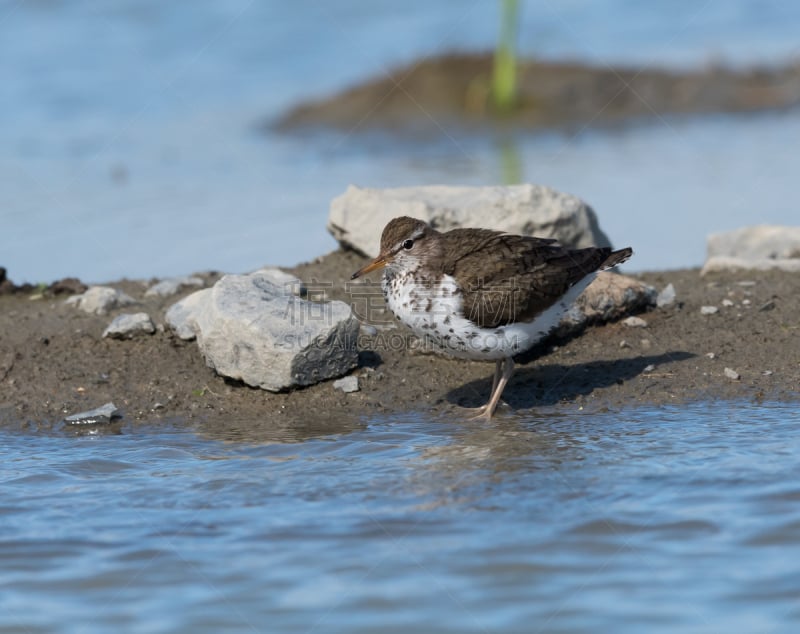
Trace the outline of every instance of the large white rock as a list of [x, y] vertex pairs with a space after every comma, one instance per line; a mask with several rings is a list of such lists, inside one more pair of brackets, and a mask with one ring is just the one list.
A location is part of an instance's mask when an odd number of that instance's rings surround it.
[[293, 295], [301, 296], [306, 292], [306, 288], [303, 282], [295, 276], [277, 267], [264, 267], [254, 272], [265, 277], [270, 281]]
[[760, 271], [777, 270], [800, 273], [800, 258], [786, 258], [774, 259], [764, 258], [754, 259], [725, 256], [715, 256], [706, 260], [705, 264], [701, 270], [701, 275], [705, 275], [713, 272], [747, 270], [755, 270]]
[[744, 227], [728, 232], [712, 234], [707, 237], [707, 257], [725, 256], [757, 260], [762, 259], [800, 259], [800, 227], [759, 225], [750, 227]]
[[701, 272], [703, 274], [714, 271], [745, 269], [762, 270], [777, 269], [794, 272], [800, 271], [800, 227], [759, 225], [711, 235], [707, 237], [707, 260]]
[[190, 295], [167, 311], [170, 326], [187, 328], [196, 335], [198, 344], [207, 364], [220, 374], [272, 392], [310, 384], [343, 375], [357, 365], [357, 339], [360, 324], [346, 303], [335, 301], [326, 303], [310, 302], [292, 295], [286, 288], [274, 284], [267, 275], [257, 272], [247, 275], [226, 275], [212, 287]]
[[351, 185], [346, 192], [331, 202], [327, 228], [342, 245], [371, 257], [378, 256], [381, 231], [392, 218], [405, 215], [424, 220], [438, 230], [445, 231], [459, 227], [483, 227], [511, 233], [557, 239], [563, 245], [573, 247], [610, 246], [609, 238], [600, 230], [596, 216], [592, 209], [577, 197], [539, 185], [524, 185], [472, 187], [462, 186], [428, 186], [382, 189], [361, 188]]
[[[210, 289], [205, 289], [189, 295], [172, 305], [166, 313], [166, 321], [178, 337], [184, 340], [191, 340], [196, 338], [195, 325], [192, 318], [199, 305], [206, 301]], [[297, 277], [277, 268], [271, 267], [266, 267], [253, 272], [282, 289], [283, 294], [302, 295], [306, 290], [304, 283]]]
[[205, 303], [209, 301], [208, 297], [211, 293], [211, 289], [204, 289], [195, 292], [187, 296], [174, 304], [167, 310], [165, 318], [168, 324], [173, 330], [178, 337], [184, 340], [192, 340], [196, 338], [196, 325], [194, 321], [194, 316]]

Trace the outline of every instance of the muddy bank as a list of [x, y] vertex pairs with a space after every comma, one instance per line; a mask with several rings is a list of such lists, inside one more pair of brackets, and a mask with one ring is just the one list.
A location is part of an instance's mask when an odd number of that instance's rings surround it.
[[[452, 360], [435, 355], [410, 353], [401, 343], [409, 332], [401, 327], [361, 339], [358, 393], [344, 394], [327, 382], [289, 393], [273, 394], [222, 379], [206, 367], [194, 342], [182, 342], [166, 330], [127, 342], [100, 338], [115, 313], [105, 316], [89, 315], [64, 304], [63, 296], [36, 294], [34, 290], [0, 296], [0, 422], [6, 425], [58, 423], [63, 417], [112, 400], [123, 412], [123, 421], [170, 419], [198, 420], [228, 429], [288, 428], [357, 425], [375, 415], [396, 416], [417, 411], [434, 416], [459, 417], [459, 406], [483, 405], [491, 385], [492, 364]], [[625, 408], [641, 403], [654, 404], [741, 399], [797, 400], [800, 387], [800, 359], [796, 354], [800, 329], [800, 296], [796, 274], [776, 272], [720, 273], [701, 278], [695, 269], [637, 275], [659, 289], [672, 282], [678, 294], [675, 305], [643, 314], [646, 328], [634, 328], [617, 323], [589, 328], [579, 337], [542, 346], [540, 357], [520, 367], [503, 395], [510, 407], [499, 411], [501, 416], [555, 408]], [[328, 297], [349, 301], [354, 298], [346, 289], [350, 274], [365, 261], [353, 253], [338, 251], [291, 270], [314, 287], [324, 289]], [[145, 284], [123, 280], [115, 285], [141, 302], [134, 309], [148, 312], [159, 325], [164, 323], [164, 311], [182, 295], [166, 298], [144, 297]], [[704, 304], [718, 307], [716, 314], [701, 315]], [[216, 273], [204, 275], [207, 285], [219, 277]], [[740, 376], [737, 380], [725, 375], [726, 367]]]
[[745, 112], [792, 107], [800, 104], [800, 63], [782, 67], [741, 70], [711, 67], [693, 72], [669, 71], [646, 67], [615, 68], [574, 63], [527, 60], [520, 62], [518, 75], [519, 91], [517, 107], [510, 113], [498, 113], [493, 110], [489, 93], [492, 58], [490, 54], [451, 54], [421, 60], [333, 95], [297, 105], [271, 124], [274, 129], [285, 130], [311, 126], [328, 126], [352, 132], [363, 130], [429, 130], [445, 124], [475, 127], [498, 125], [530, 129], [576, 125], [598, 125], [677, 114], [724, 112]]

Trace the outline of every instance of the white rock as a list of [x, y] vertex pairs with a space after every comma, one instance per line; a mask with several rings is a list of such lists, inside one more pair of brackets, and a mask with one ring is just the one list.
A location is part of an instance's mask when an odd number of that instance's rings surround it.
[[360, 334], [367, 336], [376, 336], [379, 332], [378, 328], [374, 326], [369, 324], [361, 323], [360, 328]]
[[710, 352], [705, 354], [706, 357], [713, 360], [716, 356], [714, 352]]
[[734, 306], [734, 302], [731, 300], [726, 298], [721, 301], [721, 304], [726, 307], [730, 307]]
[[199, 288], [204, 286], [204, 282], [201, 278], [192, 276], [181, 276], [162, 280], [148, 288], [145, 292], [146, 297], [154, 296], [161, 297], [165, 297], [173, 295], [185, 288], [195, 287]]
[[653, 364], [648, 364], [643, 370], [643, 372], [648, 373], [649, 373], [655, 370], [656, 366]]
[[718, 307], [709, 305], [705, 305], [700, 307], [700, 313], [703, 315], [710, 315], [715, 314], [719, 311]]
[[172, 305], [166, 312], [166, 321], [178, 337], [184, 340], [191, 340], [196, 338], [196, 326], [193, 320], [193, 316], [197, 311], [208, 299], [211, 289], [203, 289], [187, 296], [178, 302]]
[[756, 270], [767, 270], [776, 269], [791, 272], [800, 272], [800, 227], [760, 225], [742, 228], [732, 231], [710, 235], [707, 239], [707, 259], [700, 274], [718, 271], [726, 271], [747, 269]]
[[676, 292], [673, 284], [669, 283], [658, 295], [656, 299], [656, 307], [665, 307], [671, 305], [675, 302], [676, 298]]
[[796, 259], [800, 260], [800, 227], [760, 225], [740, 228], [729, 232], [711, 234], [707, 239], [707, 254], [709, 258], [720, 256], [739, 258], [750, 261], [767, 260]]
[[153, 334], [156, 330], [153, 321], [147, 313], [142, 313], [124, 314], [117, 316], [105, 330], [102, 336], [117, 339], [130, 339], [140, 335], [149, 334]]
[[112, 419], [120, 417], [121, 413], [111, 401], [99, 407], [88, 411], [75, 414], [65, 417], [64, 421], [69, 424], [73, 425], [86, 424], [98, 424], [109, 423]]
[[611, 243], [600, 229], [594, 211], [579, 198], [539, 185], [521, 185], [476, 187], [454, 186], [427, 186], [385, 189], [370, 189], [351, 186], [331, 203], [328, 224], [328, 229], [341, 244], [371, 257], [378, 255], [380, 238], [384, 226], [393, 218], [403, 215], [421, 219], [443, 232], [457, 227], [483, 227], [511, 233], [557, 239], [562, 245], [574, 247], [606, 246]]
[[800, 272], [800, 258], [768, 259], [750, 259], [726, 256], [714, 256], [707, 259], [701, 271], [701, 275], [705, 275], [713, 272], [747, 270], [758, 270], [762, 271], [771, 270], [779, 270], [789, 272]]
[[657, 294], [656, 289], [631, 277], [606, 271], [598, 273], [596, 278], [577, 299], [575, 303], [562, 319], [558, 329], [559, 334], [564, 335], [577, 330], [590, 323], [601, 323], [614, 320], [632, 312], [642, 311], [653, 305]]
[[346, 393], [351, 393], [360, 391], [358, 377], [354, 375], [350, 375], [337, 380], [333, 382], [333, 387]]
[[629, 316], [621, 322], [626, 326], [631, 327], [635, 327], [644, 328], [648, 326], [647, 322], [643, 319], [639, 317], [633, 316]]
[[276, 267], [265, 267], [254, 272], [264, 277], [290, 294], [300, 296], [306, 292], [306, 288], [303, 282], [295, 276]]
[[102, 286], [92, 286], [82, 294], [72, 296], [65, 301], [66, 304], [75, 306], [80, 309], [88, 313], [103, 315], [114, 309], [138, 303], [136, 300], [124, 293], [114, 288]]
[[279, 391], [298, 386], [308, 385], [344, 374], [357, 365], [357, 341], [359, 324], [348, 305], [337, 301], [325, 303], [311, 302], [292, 296], [286, 289], [276, 285], [266, 276], [257, 272], [247, 275], [226, 275], [211, 288], [199, 291], [170, 308], [167, 319], [175, 330], [188, 329], [196, 335], [199, 347], [208, 365], [222, 375], [271, 391]]
[[732, 369], [728, 367], [724, 367], [724, 375], [728, 378], [732, 380], [738, 380], [741, 378], [739, 373]]

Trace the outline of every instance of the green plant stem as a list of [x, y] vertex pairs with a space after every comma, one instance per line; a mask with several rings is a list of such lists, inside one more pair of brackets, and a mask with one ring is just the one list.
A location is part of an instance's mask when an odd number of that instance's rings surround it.
[[502, 0], [502, 10], [501, 25], [498, 45], [495, 52], [492, 82], [492, 94], [495, 107], [501, 111], [508, 111], [512, 109], [515, 103], [517, 95], [516, 58], [516, 45], [519, 16], [519, 0]]

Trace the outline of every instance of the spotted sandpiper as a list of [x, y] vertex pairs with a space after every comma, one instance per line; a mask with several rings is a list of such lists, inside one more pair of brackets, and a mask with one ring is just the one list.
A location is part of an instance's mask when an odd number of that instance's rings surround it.
[[608, 247], [569, 249], [557, 244], [555, 240], [508, 234], [487, 229], [463, 228], [440, 232], [419, 219], [399, 217], [390, 221], [382, 232], [379, 256], [352, 275], [352, 280], [383, 266], [382, 288], [385, 300], [392, 313], [416, 334], [457, 358], [496, 362], [492, 391], [488, 404], [479, 409], [478, 415], [489, 418], [494, 414], [504, 389], [514, 371], [513, 356], [525, 352], [551, 332], [574, 301], [596, 276], [597, 271], [610, 268], [627, 260], [632, 254], [630, 247], [614, 251]]

